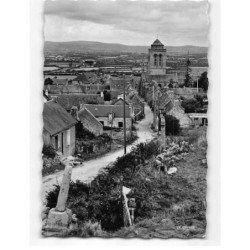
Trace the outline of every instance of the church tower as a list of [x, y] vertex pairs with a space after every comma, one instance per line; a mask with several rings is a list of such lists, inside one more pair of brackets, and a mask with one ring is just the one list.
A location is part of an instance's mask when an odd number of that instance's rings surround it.
[[163, 44], [157, 39], [156, 39], [149, 50], [148, 51], [148, 74], [151, 75], [165, 75], [166, 73], [166, 49], [165, 49]]

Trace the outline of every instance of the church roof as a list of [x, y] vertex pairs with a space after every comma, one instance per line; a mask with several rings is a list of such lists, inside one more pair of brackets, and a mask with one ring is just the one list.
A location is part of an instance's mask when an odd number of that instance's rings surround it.
[[157, 38], [153, 43], [152, 45], [155, 46], [164, 46]]

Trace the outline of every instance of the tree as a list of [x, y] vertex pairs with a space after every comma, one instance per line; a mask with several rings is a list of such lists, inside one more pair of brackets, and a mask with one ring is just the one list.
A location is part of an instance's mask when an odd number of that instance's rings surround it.
[[200, 102], [196, 99], [184, 99], [181, 104], [184, 109], [185, 109], [185, 113], [195, 113], [197, 109], [199, 109], [201, 106]]
[[179, 120], [173, 116], [171, 115], [165, 115], [165, 132], [166, 136], [169, 135], [178, 135], [180, 131], [180, 127]]
[[190, 67], [191, 63], [188, 57], [186, 64], [186, 72], [185, 76], [184, 85], [185, 87], [189, 87], [192, 86], [192, 82], [193, 82], [191, 75], [191, 69]]
[[[207, 72], [203, 72], [200, 77], [198, 81], [198, 87], [201, 88], [206, 92], [207, 92], [209, 84], [208, 78], [207, 76]], [[197, 87], [197, 84], [196, 85]]]
[[168, 85], [169, 88], [173, 88], [174, 84], [174, 81], [171, 77], [170, 82]]
[[50, 78], [46, 78], [44, 81], [44, 85], [52, 85], [53, 84], [53, 80]]

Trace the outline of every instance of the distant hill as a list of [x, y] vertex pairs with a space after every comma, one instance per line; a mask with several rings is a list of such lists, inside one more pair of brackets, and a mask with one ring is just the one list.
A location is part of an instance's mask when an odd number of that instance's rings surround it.
[[[122, 52], [133, 53], [147, 53], [150, 46], [136, 46], [119, 44], [109, 43], [105, 43], [90, 41], [79, 41], [61, 42], [57, 42], [45, 41], [45, 47], [44, 45], [45, 52], [52, 52], [56, 53], [69, 52], [84, 52], [82, 53], [91, 52], [97, 52], [118, 53]], [[190, 54], [194, 54], [207, 53], [208, 47], [203, 47], [187, 45], [188, 46], [167, 46], [167, 52], [170, 53], [186, 54], [189, 51]]]

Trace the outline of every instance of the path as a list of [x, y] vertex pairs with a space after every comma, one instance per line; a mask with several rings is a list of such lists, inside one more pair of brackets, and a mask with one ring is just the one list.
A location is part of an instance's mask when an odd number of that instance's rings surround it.
[[[111, 152], [99, 158], [86, 161], [78, 167], [73, 168], [72, 173], [72, 178], [71, 176], [72, 181], [79, 180], [86, 182], [90, 181], [97, 176], [99, 170], [106, 166], [110, 163], [115, 161], [116, 159], [124, 154], [124, 147], [116, 151]], [[153, 114], [148, 105], [145, 104], [145, 118], [136, 124], [135, 125], [138, 130], [137, 131], [138, 139], [132, 144], [127, 147], [127, 153], [131, 151], [131, 148], [137, 144], [153, 139], [153, 134], [150, 128], [150, 126], [153, 120]], [[42, 197], [45, 197], [46, 192], [52, 189], [54, 184], [60, 184], [63, 175], [63, 171], [62, 171], [43, 177]]]

